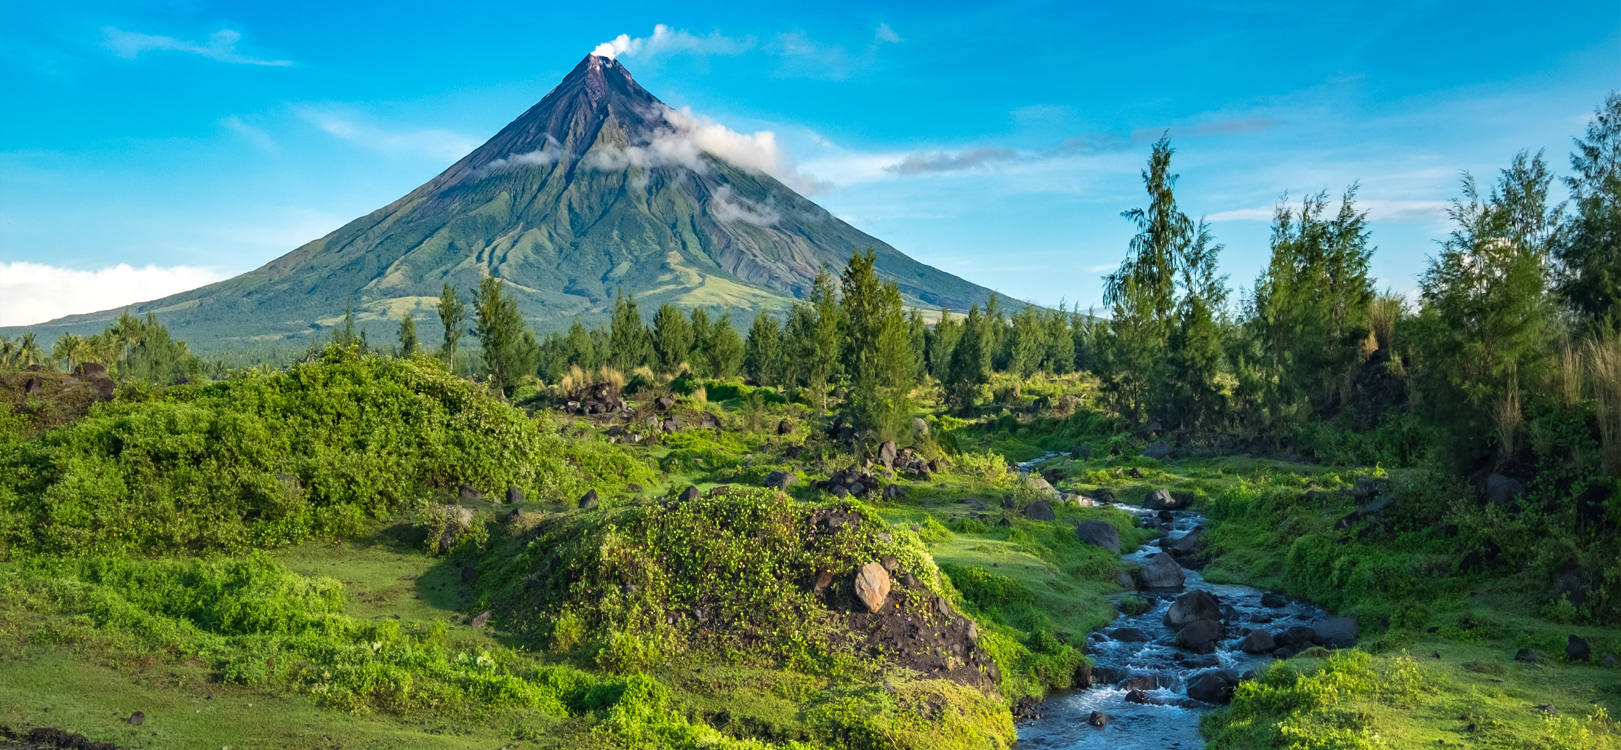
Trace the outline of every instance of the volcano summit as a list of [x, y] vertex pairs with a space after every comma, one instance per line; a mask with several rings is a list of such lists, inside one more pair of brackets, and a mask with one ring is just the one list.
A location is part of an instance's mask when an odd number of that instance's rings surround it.
[[[132, 307], [136, 314], [155, 313], [177, 336], [213, 348], [308, 337], [336, 320], [351, 299], [363, 324], [375, 328], [410, 311], [424, 318], [446, 281], [465, 291], [486, 274], [505, 279], [526, 318], [545, 331], [578, 316], [588, 321], [604, 319], [617, 289], [635, 295], [647, 310], [663, 303], [736, 309], [742, 321], [746, 310], [784, 307], [808, 293], [815, 274], [824, 264], [838, 270], [855, 249], [877, 248], [879, 273], [897, 282], [909, 304], [962, 310], [987, 300], [991, 291], [916, 261], [842, 221], [759, 168], [717, 155], [716, 130], [663, 103], [636, 83], [621, 63], [591, 54], [535, 106], [441, 174], [398, 200], [251, 272], [208, 286]], [[62, 318], [34, 329], [97, 327], [121, 310]]]

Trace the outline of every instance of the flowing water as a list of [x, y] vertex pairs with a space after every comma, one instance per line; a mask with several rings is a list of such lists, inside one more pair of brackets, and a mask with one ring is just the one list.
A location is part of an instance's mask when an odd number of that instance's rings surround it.
[[[1261, 605], [1262, 592], [1246, 586], [1207, 583], [1196, 571], [1184, 569], [1185, 583], [1182, 589], [1141, 592], [1137, 595], [1154, 600], [1151, 609], [1138, 616], [1120, 616], [1107, 629], [1089, 636], [1087, 652], [1096, 665], [1094, 688], [1054, 693], [1042, 705], [1039, 719], [1019, 724], [1018, 750], [1087, 748], [1185, 750], [1205, 747], [1197, 731], [1201, 714], [1214, 706], [1188, 698], [1186, 685], [1201, 673], [1212, 670], [1232, 670], [1241, 676], [1272, 661], [1272, 656], [1246, 654], [1238, 648], [1250, 628], [1264, 628], [1273, 632], [1296, 625], [1309, 625], [1326, 616], [1320, 609], [1291, 602], [1273, 609]], [[1193, 590], [1206, 590], [1221, 602], [1226, 627], [1213, 655], [1198, 655], [1175, 647], [1175, 631], [1162, 621], [1176, 597]], [[1173, 512], [1166, 537], [1121, 559], [1143, 565], [1146, 558], [1204, 523], [1204, 518], [1192, 512]], [[1108, 635], [1120, 628], [1136, 628], [1147, 636], [1146, 642], [1118, 641]], [[1117, 507], [1158, 525], [1157, 512], [1118, 503]], [[1129, 703], [1126, 698], [1131, 688], [1140, 688], [1153, 704]], [[1107, 724], [1098, 728], [1087, 723], [1094, 711], [1107, 715]], [[1018, 464], [1025, 470], [1049, 457]]]

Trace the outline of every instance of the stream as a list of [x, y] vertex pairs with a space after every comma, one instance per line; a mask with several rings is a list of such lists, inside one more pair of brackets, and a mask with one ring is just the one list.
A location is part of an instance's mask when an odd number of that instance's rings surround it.
[[[1273, 600], [1274, 608], [1262, 605], [1263, 592], [1247, 586], [1208, 583], [1196, 571], [1184, 569], [1184, 587], [1136, 592], [1153, 604], [1143, 615], [1117, 617], [1109, 627], [1089, 635], [1086, 651], [1094, 662], [1094, 688], [1053, 693], [1041, 706], [1039, 719], [1019, 723], [1017, 750], [1089, 748], [1190, 750], [1205, 747], [1197, 729], [1202, 713], [1215, 706], [1188, 698], [1188, 685], [1204, 672], [1220, 670], [1242, 677], [1274, 660], [1270, 655], [1249, 655], [1238, 648], [1252, 627], [1276, 632], [1295, 625], [1310, 625], [1328, 616], [1322, 609], [1294, 602]], [[1204, 590], [1220, 600], [1225, 628], [1213, 654], [1199, 655], [1175, 646], [1176, 631], [1163, 622], [1176, 597], [1194, 590]], [[1121, 558], [1127, 562], [1144, 564], [1147, 558], [1204, 523], [1204, 517], [1189, 511], [1172, 511], [1166, 535]], [[1117, 503], [1114, 507], [1139, 516], [1140, 524], [1161, 524], [1161, 513]], [[1112, 635], [1125, 627], [1140, 630], [1147, 640], [1120, 640]], [[1108, 717], [1102, 728], [1088, 723], [1095, 711]], [[1126, 700], [1133, 689], [1142, 691], [1134, 697], [1150, 700], [1144, 704]], [[1051, 455], [1018, 465], [1023, 472]], [[1123, 633], [1129, 639], [1137, 634]]]

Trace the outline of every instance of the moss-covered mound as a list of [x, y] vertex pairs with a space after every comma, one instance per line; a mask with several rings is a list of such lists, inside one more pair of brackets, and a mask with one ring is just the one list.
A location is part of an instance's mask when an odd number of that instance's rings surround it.
[[464, 482], [488, 494], [519, 486], [531, 498], [563, 498], [592, 487], [609, 488], [650, 476], [648, 466], [614, 446], [561, 439], [552, 426], [490, 397], [430, 359], [356, 358], [334, 348], [326, 360], [267, 375], [249, 374], [226, 382], [172, 388], [152, 399], [99, 404], [88, 416], [28, 442], [0, 443], [0, 557], [39, 553], [78, 556], [235, 551], [355, 533], [367, 519], [385, 518], [436, 488], [454, 488]]
[[[738, 661], [783, 666], [811, 673], [844, 674], [898, 666], [969, 685], [990, 687], [998, 677], [997, 667], [977, 644], [978, 627], [958, 613], [957, 597], [911, 530], [889, 526], [863, 505], [849, 501], [802, 503], [775, 491], [724, 487], [692, 502], [659, 502], [567, 513], [543, 521], [521, 536], [522, 552], [513, 558], [499, 550], [485, 561], [485, 587], [505, 625], [556, 650], [596, 649], [598, 663], [617, 671], [632, 671], [670, 662], [684, 654], [725, 654]], [[875, 563], [892, 589], [874, 612], [855, 591], [858, 570]]]

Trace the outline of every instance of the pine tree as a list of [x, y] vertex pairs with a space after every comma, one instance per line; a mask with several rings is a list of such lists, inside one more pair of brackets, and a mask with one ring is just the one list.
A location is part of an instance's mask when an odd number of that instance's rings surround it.
[[979, 388], [990, 380], [989, 324], [979, 311], [978, 306], [974, 304], [963, 322], [961, 334], [951, 352], [946, 382], [948, 398], [966, 414], [974, 408]]
[[790, 319], [792, 363], [799, 373], [799, 379], [823, 412], [827, 410], [828, 387], [839, 376], [844, 335], [843, 311], [839, 304], [836, 281], [824, 269], [816, 276], [808, 305], [798, 305]]
[[1098, 337], [1100, 374], [1104, 389], [1120, 412], [1134, 418], [1143, 418], [1150, 402], [1151, 390], [1160, 374], [1175, 305], [1175, 259], [1190, 241], [1193, 229], [1191, 221], [1177, 207], [1173, 190], [1178, 176], [1170, 173], [1170, 160], [1174, 150], [1165, 136], [1154, 145], [1149, 165], [1141, 174], [1151, 202], [1147, 209], [1132, 209], [1121, 214], [1139, 229], [1119, 270], [1105, 278], [1104, 302], [1111, 307], [1112, 321], [1106, 334]]
[[1586, 133], [1586, 140], [1575, 140], [1576, 150], [1571, 156], [1572, 176], [1565, 178], [1574, 208], [1560, 242], [1554, 248], [1559, 292], [1570, 307], [1582, 318], [1592, 324], [1612, 319], [1621, 322], [1621, 92], [1612, 92], [1597, 112]]
[[752, 324], [744, 345], [744, 369], [749, 378], [757, 385], [768, 386], [781, 385], [783, 368], [783, 334], [775, 318], [763, 308], [757, 314]]
[[1045, 328], [1040, 314], [1029, 305], [1012, 315], [1012, 325], [1008, 333], [1005, 370], [1024, 378], [1030, 377], [1040, 366], [1047, 347], [1045, 337]]
[[1007, 354], [1008, 325], [1000, 303], [1000, 296], [993, 292], [987, 302], [981, 316], [986, 325], [986, 337], [985, 344], [986, 350], [991, 359], [992, 370], [1006, 370]]
[[598, 346], [596, 339], [576, 316], [563, 340], [566, 366], [562, 369], [572, 366], [578, 366], [586, 370], [595, 370], [602, 364], [605, 358], [602, 348]]
[[1075, 340], [1070, 324], [1070, 316], [1064, 309], [1062, 301], [1057, 311], [1051, 311], [1045, 315], [1043, 321], [1046, 348], [1042, 358], [1042, 366], [1048, 372], [1058, 375], [1064, 375], [1074, 370], [1076, 357]]
[[1547, 262], [1556, 234], [1560, 211], [1547, 205], [1552, 176], [1540, 153], [1534, 158], [1521, 151], [1488, 196], [1481, 193], [1473, 177], [1465, 174], [1462, 200], [1455, 201], [1448, 213], [1456, 226], [1420, 279], [1422, 294], [1421, 324], [1427, 403], [1438, 425], [1453, 434], [1453, 458], [1468, 463], [1480, 457], [1475, 435], [1495, 435], [1501, 458], [1512, 456], [1520, 410], [1521, 393], [1547, 362], [1541, 345], [1556, 317], [1548, 296]]
[[346, 303], [343, 321], [340, 327], [333, 329], [331, 343], [344, 348], [361, 348], [361, 340], [356, 331], [356, 322], [352, 307], [352, 300]]
[[617, 370], [628, 373], [638, 367], [649, 364], [653, 356], [651, 336], [644, 323], [633, 296], [621, 292], [616, 295], [615, 308], [610, 324], [609, 341], [607, 356], [609, 363]]
[[921, 380], [923, 376], [927, 371], [926, 362], [927, 358], [928, 326], [920, 309], [912, 308], [908, 314], [908, 327], [913, 360], [917, 379]]
[[492, 381], [503, 395], [510, 395], [523, 377], [535, 369], [532, 334], [528, 342], [524, 340], [525, 327], [515, 298], [505, 292], [503, 280], [486, 275], [475, 293], [473, 304], [475, 323], [474, 331], [480, 340], [486, 365], [490, 368]]
[[1160, 384], [1161, 397], [1166, 415], [1185, 427], [1200, 428], [1212, 426], [1225, 412], [1224, 395], [1218, 379], [1223, 370], [1224, 342], [1223, 331], [1215, 316], [1226, 303], [1225, 277], [1216, 275], [1217, 258], [1223, 246], [1214, 243], [1207, 225], [1201, 221], [1195, 231], [1195, 238], [1176, 259], [1182, 294], [1178, 303], [1178, 319], [1169, 339], [1166, 373]]
[[711, 339], [713, 328], [707, 309], [696, 307], [690, 311], [690, 326], [693, 332], [693, 344], [689, 359], [695, 375], [707, 378], [714, 378], [713, 343]]
[[398, 336], [400, 344], [400, 357], [411, 357], [417, 354], [420, 348], [415, 321], [409, 312], [406, 312], [401, 321]]
[[455, 357], [458, 343], [465, 329], [467, 318], [467, 309], [452, 286], [447, 282], [443, 287], [437, 309], [444, 331], [441, 355], [449, 368], [455, 371]]
[[744, 354], [743, 340], [733, 324], [730, 311], [712, 323], [708, 334], [705, 338], [710, 376], [717, 379], [727, 379], [736, 375], [743, 364]]
[[916, 365], [913, 355], [910, 330], [897, 284], [881, 280], [875, 271], [876, 251], [870, 248], [865, 253], [853, 252], [842, 278], [842, 296], [840, 303], [845, 324], [844, 368], [850, 379], [848, 404], [853, 423], [860, 428], [874, 431], [881, 438], [892, 438], [900, 433], [902, 421], [910, 412], [909, 394], [915, 384]]
[[686, 317], [679, 309], [669, 304], [664, 304], [655, 312], [652, 336], [658, 371], [662, 373], [675, 373], [691, 354], [694, 341], [693, 330]]
[[942, 307], [939, 322], [928, 332], [927, 353], [927, 365], [929, 374], [942, 383], [947, 381], [952, 352], [962, 333], [962, 321], [953, 318], [948, 309]]

